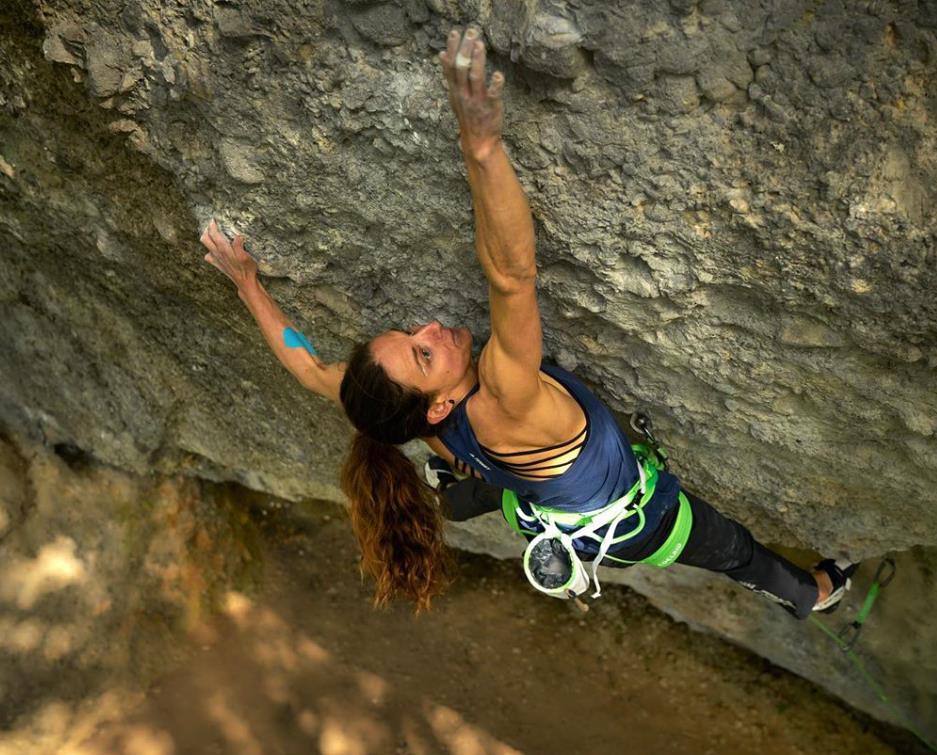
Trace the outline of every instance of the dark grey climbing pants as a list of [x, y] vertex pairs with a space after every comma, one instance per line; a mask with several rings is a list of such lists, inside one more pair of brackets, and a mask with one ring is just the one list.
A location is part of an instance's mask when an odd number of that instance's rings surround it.
[[[746, 528], [737, 522], [724, 516], [703, 500], [686, 492], [692, 508], [693, 525], [688, 542], [677, 562], [725, 574], [748, 589], [761, 594], [776, 602], [798, 618], [803, 620], [809, 616], [818, 596], [817, 584], [812, 575], [757, 542]], [[461, 521], [501, 508], [501, 490], [473, 477], [447, 487], [443, 497], [444, 513], [449, 519]], [[638, 561], [652, 554], [664, 543], [673, 526], [678, 509], [675, 505], [650, 537], [619, 550], [610, 551], [610, 555], [632, 561]], [[604, 565], [626, 567], [607, 560]]]
[[[818, 596], [817, 584], [812, 575], [756, 541], [747, 528], [720, 513], [701, 499], [686, 492], [692, 508], [693, 524], [687, 545], [676, 562], [725, 574], [748, 589], [761, 594], [778, 603], [799, 619], [806, 619], [810, 614]], [[637, 561], [650, 555], [661, 546], [671, 530], [676, 516], [676, 506], [671, 514], [665, 516], [655, 533], [631, 552], [620, 551], [610, 554], [618, 557]]]

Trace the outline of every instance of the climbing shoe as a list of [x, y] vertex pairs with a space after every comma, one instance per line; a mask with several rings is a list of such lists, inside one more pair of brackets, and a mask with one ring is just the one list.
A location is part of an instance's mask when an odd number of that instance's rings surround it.
[[825, 559], [816, 564], [813, 570], [825, 572], [830, 578], [832, 585], [832, 590], [829, 596], [815, 605], [812, 610], [816, 612], [830, 613], [836, 610], [845, 594], [851, 587], [851, 577], [859, 565], [844, 559], [833, 560]]
[[441, 493], [450, 485], [458, 480], [450, 465], [441, 457], [433, 455], [426, 462], [424, 466], [424, 477], [428, 485], [438, 492]]

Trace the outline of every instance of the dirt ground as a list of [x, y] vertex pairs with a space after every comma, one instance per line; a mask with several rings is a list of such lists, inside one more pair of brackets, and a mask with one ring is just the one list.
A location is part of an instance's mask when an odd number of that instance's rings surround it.
[[375, 612], [357, 575], [356, 552], [343, 514], [339, 508], [269, 525], [263, 588], [255, 595], [228, 594], [223, 615], [194, 641], [186, 662], [164, 675], [129, 713], [100, 726], [73, 752], [89, 755], [120, 753], [139, 755], [428, 753], [627, 753], [683, 755], [722, 753], [873, 755], [905, 751], [902, 736], [859, 716], [809, 684], [740, 649], [672, 622], [632, 591], [611, 587], [586, 615], [566, 603], [540, 597], [527, 586], [519, 564], [460, 554], [457, 583], [429, 614], [414, 617], [403, 605]]

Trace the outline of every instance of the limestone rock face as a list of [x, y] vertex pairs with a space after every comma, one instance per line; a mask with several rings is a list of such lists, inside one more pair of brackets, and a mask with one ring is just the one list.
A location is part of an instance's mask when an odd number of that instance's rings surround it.
[[[908, 549], [911, 563], [932, 563], [937, 539], [937, 447], [935, 233], [937, 14], [930, 3], [715, 0], [628, 1], [466, 0], [163, 2], [152, 0], [18, 0], [2, 14], [0, 57], [0, 223], [5, 239], [0, 277], [0, 422], [49, 445], [68, 444], [120, 468], [235, 480], [288, 498], [338, 496], [335, 471], [349, 434], [339, 411], [302, 391], [271, 358], [228, 282], [201, 261], [197, 232], [210, 216], [246, 236], [271, 291], [327, 358], [340, 359], [351, 344], [384, 328], [434, 318], [470, 326], [481, 344], [487, 329], [484, 281], [473, 256], [471, 205], [435, 54], [452, 24], [478, 23], [492, 49], [492, 65], [506, 73], [506, 140], [536, 217], [546, 352], [587, 380], [616, 411], [650, 411], [684, 482], [767, 541], [862, 558]], [[718, 625], [674, 599], [668, 608], [778, 658], [772, 648], [797, 638], [755, 628], [743, 614]], [[917, 698], [935, 695], [933, 637], [913, 636], [931, 681], [914, 680]], [[812, 677], [849, 695], [848, 671]], [[489, 551], [508, 547], [502, 534], [483, 538]], [[921, 593], [935, 597], [934, 580], [922, 578]], [[667, 608], [667, 591], [644, 585]], [[780, 659], [809, 674], [811, 663]]]

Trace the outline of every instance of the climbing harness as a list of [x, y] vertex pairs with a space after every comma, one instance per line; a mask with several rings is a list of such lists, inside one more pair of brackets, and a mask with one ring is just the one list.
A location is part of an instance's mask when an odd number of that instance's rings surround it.
[[[509, 525], [520, 534], [533, 536], [524, 553], [523, 564], [526, 577], [537, 590], [549, 596], [564, 599], [575, 598], [589, 589], [590, 577], [574, 546], [574, 540], [589, 538], [599, 543], [599, 550], [593, 562], [591, 580], [596, 585], [591, 597], [598, 598], [602, 593], [597, 569], [604, 559], [630, 564], [639, 563], [665, 568], [675, 561], [687, 543], [692, 525], [692, 514], [688, 498], [680, 492], [676, 521], [667, 539], [653, 554], [639, 561], [627, 561], [607, 554], [610, 548], [633, 538], [643, 531], [645, 524], [643, 509], [653, 496], [660, 470], [665, 468], [667, 457], [651, 434], [650, 421], [642, 414], [644, 421], [639, 428], [649, 442], [631, 444], [636, 459], [639, 479], [625, 495], [601, 508], [587, 512], [565, 512], [529, 503], [524, 507], [514, 491], [505, 489], [502, 494], [502, 512]], [[636, 524], [624, 535], [616, 536], [618, 525], [632, 517], [636, 518]], [[598, 531], [606, 527], [605, 535], [598, 535]], [[542, 532], [533, 528], [539, 523]]]
[[882, 687], [871, 675], [856, 653], [855, 648], [866, 621], [882, 589], [891, 582], [896, 572], [896, 566], [892, 558], [885, 558], [879, 565], [862, 605], [852, 621], [844, 625], [838, 633], [832, 630], [814, 614], [809, 617], [810, 621], [832, 640], [851, 662], [868, 686], [885, 706], [931, 751], [937, 753], [937, 747], [926, 738], [915, 726], [908, 715], [895, 705], [885, 692]]

